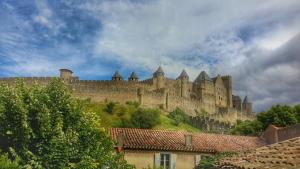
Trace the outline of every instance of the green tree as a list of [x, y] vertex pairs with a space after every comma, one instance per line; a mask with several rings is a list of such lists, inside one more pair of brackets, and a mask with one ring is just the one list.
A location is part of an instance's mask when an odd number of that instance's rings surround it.
[[259, 113], [257, 116], [258, 121], [259, 121], [262, 123], [263, 129], [266, 129], [269, 124], [271, 124], [282, 127], [289, 126], [297, 123], [298, 122], [296, 114], [293, 108], [289, 106], [285, 105], [274, 105], [276, 106], [272, 106], [268, 111]]
[[300, 123], [300, 104], [294, 106], [294, 110], [298, 123]]
[[153, 127], [160, 122], [159, 118], [160, 112], [158, 110], [154, 109], [144, 109], [140, 108], [132, 114], [131, 118], [131, 122], [133, 126], [133, 127], [138, 128], [149, 129]]
[[230, 132], [231, 134], [238, 135], [257, 135], [261, 130], [262, 132], [262, 126], [261, 122], [260, 122], [257, 120], [249, 121], [251, 120], [248, 120], [244, 121], [237, 121], [237, 123], [235, 127], [236, 128], [231, 129]]
[[14, 87], [0, 86], [0, 137], [6, 139], [6, 147], [2, 147], [3, 150], [7, 150], [7, 146], [13, 148], [20, 159], [19, 164], [27, 168], [47, 168], [51, 169], [72, 168], [80, 168], [93, 169], [106, 167], [119, 169], [132, 168], [123, 161], [120, 156], [113, 153], [113, 143], [105, 130], [100, 125], [100, 120], [97, 115], [91, 112], [86, 114], [83, 110], [84, 102], [72, 98], [69, 91], [59, 79], [53, 79], [47, 86], [43, 87], [36, 85], [29, 87], [20, 82]]

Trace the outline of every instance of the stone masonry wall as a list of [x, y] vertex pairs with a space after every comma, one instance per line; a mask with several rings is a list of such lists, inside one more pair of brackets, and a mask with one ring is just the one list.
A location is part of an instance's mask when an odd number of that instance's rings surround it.
[[[215, 100], [210, 98], [216, 98], [213, 94], [215, 89], [213, 85], [209, 86], [211, 90], [203, 90], [203, 96], [209, 96], [209, 98], [204, 98], [199, 99], [191, 97], [193, 84], [192, 82], [187, 82], [186, 87], [186, 96], [181, 96], [182, 91], [180, 90], [181, 81], [177, 79], [165, 79], [165, 88], [157, 89], [152, 79], [137, 82], [123, 81], [99, 80], [81, 80], [77, 77], [70, 76], [69, 78], [63, 79], [66, 85], [72, 90], [75, 97], [84, 98], [89, 98], [93, 101], [99, 102], [109, 100], [124, 103], [127, 101], [134, 101], [141, 102], [141, 105], [145, 107], [157, 108], [162, 107], [167, 111], [172, 111], [178, 107], [186, 112], [191, 116], [196, 116], [196, 110], [199, 111], [203, 109], [208, 110], [212, 117], [219, 121], [235, 123], [236, 119], [239, 117], [237, 111], [234, 109], [228, 109], [224, 113], [216, 108]], [[30, 85], [34, 83], [45, 85], [54, 77], [23, 77], [21, 78], [0, 78], [0, 83], [4, 84], [13, 85], [19, 79]], [[220, 104], [224, 107], [225, 101]], [[142, 90], [142, 94], [138, 93]], [[226, 90], [223, 87], [222, 90]]]

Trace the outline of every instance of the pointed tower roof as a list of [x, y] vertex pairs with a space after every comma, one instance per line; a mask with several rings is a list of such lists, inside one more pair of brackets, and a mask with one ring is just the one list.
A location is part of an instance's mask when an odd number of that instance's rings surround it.
[[196, 82], [206, 81], [204, 80], [208, 81], [213, 81], [211, 79], [205, 71], [202, 71], [198, 76], [195, 81]]
[[161, 66], [160, 65], [153, 75], [156, 76], [160, 76], [158, 75], [164, 76], [164, 72]]
[[243, 103], [248, 103], [249, 101], [248, 102], [248, 97], [246, 95], [243, 101]]
[[113, 76], [113, 78], [122, 78], [122, 77], [119, 73], [119, 71], [116, 71]]
[[186, 71], [185, 70], [184, 68], [183, 70], [179, 76], [178, 79], [185, 78], [189, 78], [189, 77]]
[[133, 71], [130, 76], [129, 79], [138, 79], [137, 74]]

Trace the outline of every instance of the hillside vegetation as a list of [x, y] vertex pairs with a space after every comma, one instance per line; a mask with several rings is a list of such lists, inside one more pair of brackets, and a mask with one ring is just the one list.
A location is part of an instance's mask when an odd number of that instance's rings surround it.
[[[192, 132], [199, 132], [200, 129], [195, 128], [188, 124], [183, 121], [181, 122], [175, 119], [170, 118], [166, 113], [158, 109], [149, 109], [141, 108], [137, 102], [128, 102], [125, 104], [121, 104], [114, 102], [94, 102], [86, 101], [85, 108], [86, 112], [94, 112], [101, 118], [101, 122], [102, 126], [107, 128], [114, 127], [118, 127], [125, 128], [123, 127], [134, 128], [148, 128], [157, 129], [178, 130]], [[153, 126], [140, 126], [140, 122], [149, 124], [148, 123], [153, 120]], [[142, 119], [144, 115], [146, 119]], [[157, 119], [152, 119], [157, 117]]]

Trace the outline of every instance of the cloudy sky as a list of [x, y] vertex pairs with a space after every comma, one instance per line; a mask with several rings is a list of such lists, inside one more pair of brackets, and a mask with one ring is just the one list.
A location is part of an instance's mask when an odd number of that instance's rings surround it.
[[233, 78], [234, 93], [242, 96], [249, 95], [254, 104], [254, 109], [259, 112], [277, 103], [286, 104], [300, 103], [300, 0], [294, 0], [186, 0], [74, 0], [0, 0], [0, 77], [15, 76], [57, 76], [59, 68], [70, 68], [82, 79], [109, 79], [114, 71], [119, 70], [126, 78], [134, 69], [142, 79], [151, 76], [153, 71], [161, 64], [167, 76], [175, 78], [185, 67], [192, 81], [203, 70], [207, 71], [210, 76], [230, 74]]

